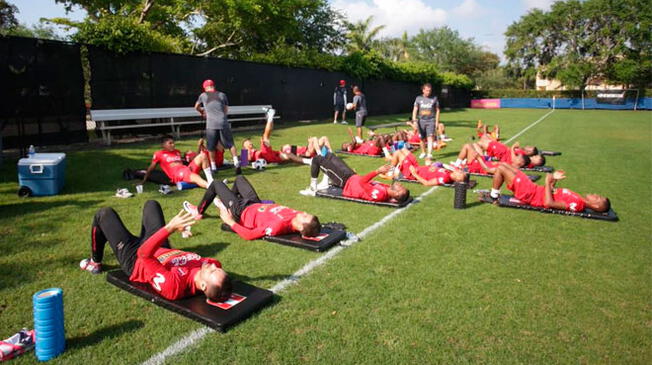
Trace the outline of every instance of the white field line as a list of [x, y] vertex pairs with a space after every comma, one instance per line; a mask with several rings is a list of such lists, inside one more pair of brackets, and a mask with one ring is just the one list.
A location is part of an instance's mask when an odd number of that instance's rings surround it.
[[521, 135], [528, 130], [533, 127], [537, 124], [542, 121], [548, 116], [554, 112], [554, 109], [553, 109], [537, 120], [506, 141], [505, 140], [505, 144], [509, 143], [513, 140]]
[[[363, 239], [370, 234], [383, 226], [395, 217], [439, 188], [435, 186], [426, 191], [416, 198], [414, 202], [402, 208], [397, 209], [387, 215], [377, 222], [369, 226], [359, 233], [355, 239], [348, 239], [340, 243], [340, 245], [333, 248], [323, 255], [316, 259], [312, 260], [287, 278], [279, 282], [270, 289], [272, 292], [277, 293], [283, 290], [289, 286], [296, 283], [303, 277], [307, 275], [316, 268], [324, 264], [334, 257], [346, 248], [356, 243], [359, 239]], [[156, 354], [143, 363], [143, 365], [154, 365], [163, 364], [167, 358], [181, 352], [200, 341], [208, 334], [215, 331], [207, 327], [202, 327], [187, 334], [182, 339], [171, 345], [163, 351]]]
[[[309, 262], [287, 278], [279, 282], [270, 289], [272, 292], [277, 293], [297, 282], [316, 268], [322, 265], [334, 257], [347, 247], [357, 243], [357, 239], [343, 241], [339, 246], [333, 248], [323, 255], [316, 259]], [[163, 364], [168, 357], [173, 356], [181, 352], [200, 341], [209, 333], [214, 332], [214, 330], [207, 327], [203, 327], [191, 332], [175, 343], [171, 345], [163, 351], [156, 354], [142, 364], [145, 365], [156, 365]], [[410, 204], [405, 207], [398, 209], [387, 215], [377, 222], [366, 228], [357, 235], [360, 240], [384, 225], [399, 214], [411, 207], [414, 204]], [[555, 110], [552, 110], [534, 122], [506, 141], [507, 144], [543, 120]], [[435, 186], [422, 194], [414, 200], [417, 202], [429, 195], [439, 188]]]

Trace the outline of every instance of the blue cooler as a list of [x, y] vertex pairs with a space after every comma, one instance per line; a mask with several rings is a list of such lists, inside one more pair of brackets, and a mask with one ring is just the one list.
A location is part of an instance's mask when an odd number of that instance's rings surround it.
[[65, 178], [66, 157], [65, 153], [35, 153], [28, 157], [20, 159], [18, 163], [18, 178], [20, 187], [18, 193], [21, 196], [36, 196], [57, 195], [64, 186]]

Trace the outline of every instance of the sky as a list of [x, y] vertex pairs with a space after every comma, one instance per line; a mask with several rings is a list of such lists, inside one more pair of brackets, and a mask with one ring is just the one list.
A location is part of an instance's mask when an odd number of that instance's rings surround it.
[[[474, 38], [476, 43], [501, 56], [505, 45], [504, 33], [509, 25], [516, 21], [530, 9], [537, 8], [547, 10], [555, 0], [328, 0], [333, 7], [343, 12], [350, 21], [360, 21], [373, 14], [375, 25], [386, 25], [379, 35], [390, 37], [399, 37], [406, 30], [410, 36], [416, 34], [420, 28], [427, 29], [446, 25], [458, 31], [463, 38]], [[7, 0], [19, 9], [17, 17], [21, 24], [30, 25], [38, 23], [40, 18], [57, 17], [67, 17], [77, 20], [82, 20], [85, 14], [83, 10], [77, 9], [70, 13], [66, 14], [64, 7], [53, 0]]]

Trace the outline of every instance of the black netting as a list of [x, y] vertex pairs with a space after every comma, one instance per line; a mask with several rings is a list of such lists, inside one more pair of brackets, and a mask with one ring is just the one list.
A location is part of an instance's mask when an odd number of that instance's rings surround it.
[[4, 148], [23, 147], [31, 144], [42, 145], [64, 144], [87, 141], [83, 87], [83, 79], [79, 46], [69, 43], [17, 37], [0, 37], [0, 64], [4, 66], [0, 71], [0, 97], [3, 101], [0, 106], [0, 126]]

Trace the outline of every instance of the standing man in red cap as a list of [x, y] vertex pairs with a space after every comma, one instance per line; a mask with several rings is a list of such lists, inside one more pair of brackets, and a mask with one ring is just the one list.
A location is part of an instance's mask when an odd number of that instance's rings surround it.
[[228, 100], [226, 95], [222, 92], [216, 91], [214, 82], [208, 79], [203, 82], [204, 93], [200, 94], [194, 108], [206, 119], [206, 133], [207, 147], [210, 157], [211, 169], [216, 170], [216, 148], [219, 141], [225, 149], [229, 149], [232, 155], [237, 174], [240, 174], [240, 167], [229, 122], [227, 117], [228, 109]]
[[333, 96], [334, 108], [334, 121], [333, 123], [337, 124], [338, 113], [342, 113], [342, 124], [347, 124], [346, 119], [346, 110], [345, 106], [347, 103], [347, 97], [346, 84], [345, 80], [340, 80], [338, 86], [336, 86]]

